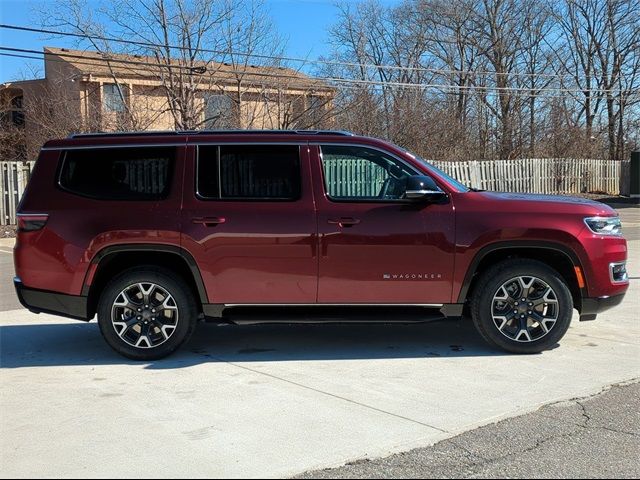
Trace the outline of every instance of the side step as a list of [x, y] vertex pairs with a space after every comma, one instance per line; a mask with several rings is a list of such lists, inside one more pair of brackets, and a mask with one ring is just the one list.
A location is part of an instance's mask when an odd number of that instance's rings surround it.
[[[264, 323], [397, 323], [418, 323], [445, 319], [439, 308], [392, 306], [327, 306], [298, 307], [264, 306], [255, 307], [245, 306], [227, 307], [222, 311], [221, 320], [227, 322], [242, 325]], [[221, 319], [211, 319], [217, 321]]]

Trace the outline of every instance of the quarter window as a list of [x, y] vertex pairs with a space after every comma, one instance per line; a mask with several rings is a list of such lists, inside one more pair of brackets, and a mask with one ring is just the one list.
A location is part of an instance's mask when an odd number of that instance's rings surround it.
[[61, 188], [79, 195], [106, 200], [156, 200], [166, 197], [169, 187], [171, 166], [175, 157], [175, 147], [149, 147], [147, 148], [114, 148], [69, 150], [66, 153], [61, 170], [59, 181]]
[[322, 147], [322, 163], [324, 174], [326, 192], [330, 198], [339, 200], [370, 201], [398, 200], [404, 198], [406, 178], [416, 173], [396, 159], [377, 150], [356, 146], [334, 146], [328, 145]]
[[299, 199], [301, 191], [301, 179], [299, 149], [297, 145], [224, 145], [220, 146], [199, 146], [197, 190], [199, 196], [209, 199], [236, 200], [249, 200], [256, 199], [289, 201]]

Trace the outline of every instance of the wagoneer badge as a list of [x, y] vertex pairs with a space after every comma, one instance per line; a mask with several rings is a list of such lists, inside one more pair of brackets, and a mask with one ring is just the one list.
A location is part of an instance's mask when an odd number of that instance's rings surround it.
[[395, 274], [383, 273], [383, 279], [390, 280], [429, 280], [438, 279], [442, 278], [442, 275], [438, 273], [413, 273]]

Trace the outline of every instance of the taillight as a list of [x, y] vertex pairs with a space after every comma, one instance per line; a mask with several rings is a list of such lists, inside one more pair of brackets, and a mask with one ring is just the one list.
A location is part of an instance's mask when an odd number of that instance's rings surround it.
[[36, 231], [42, 229], [45, 225], [48, 219], [48, 214], [22, 214], [18, 213], [17, 216], [17, 227], [18, 232], [29, 232]]

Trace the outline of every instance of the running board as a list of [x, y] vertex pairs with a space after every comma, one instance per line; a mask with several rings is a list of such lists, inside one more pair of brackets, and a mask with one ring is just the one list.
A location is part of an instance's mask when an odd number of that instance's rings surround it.
[[217, 321], [223, 321], [240, 325], [267, 323], [291, 324], [296, 323], [418, 323], [440, 320], [446, 318], [438, 307], [374, 306], [315, 306], [307, 307], [291, 306], [287, 307], [277, 306], [236, 306], [224, 308], [221, 317], [211, 319]]

